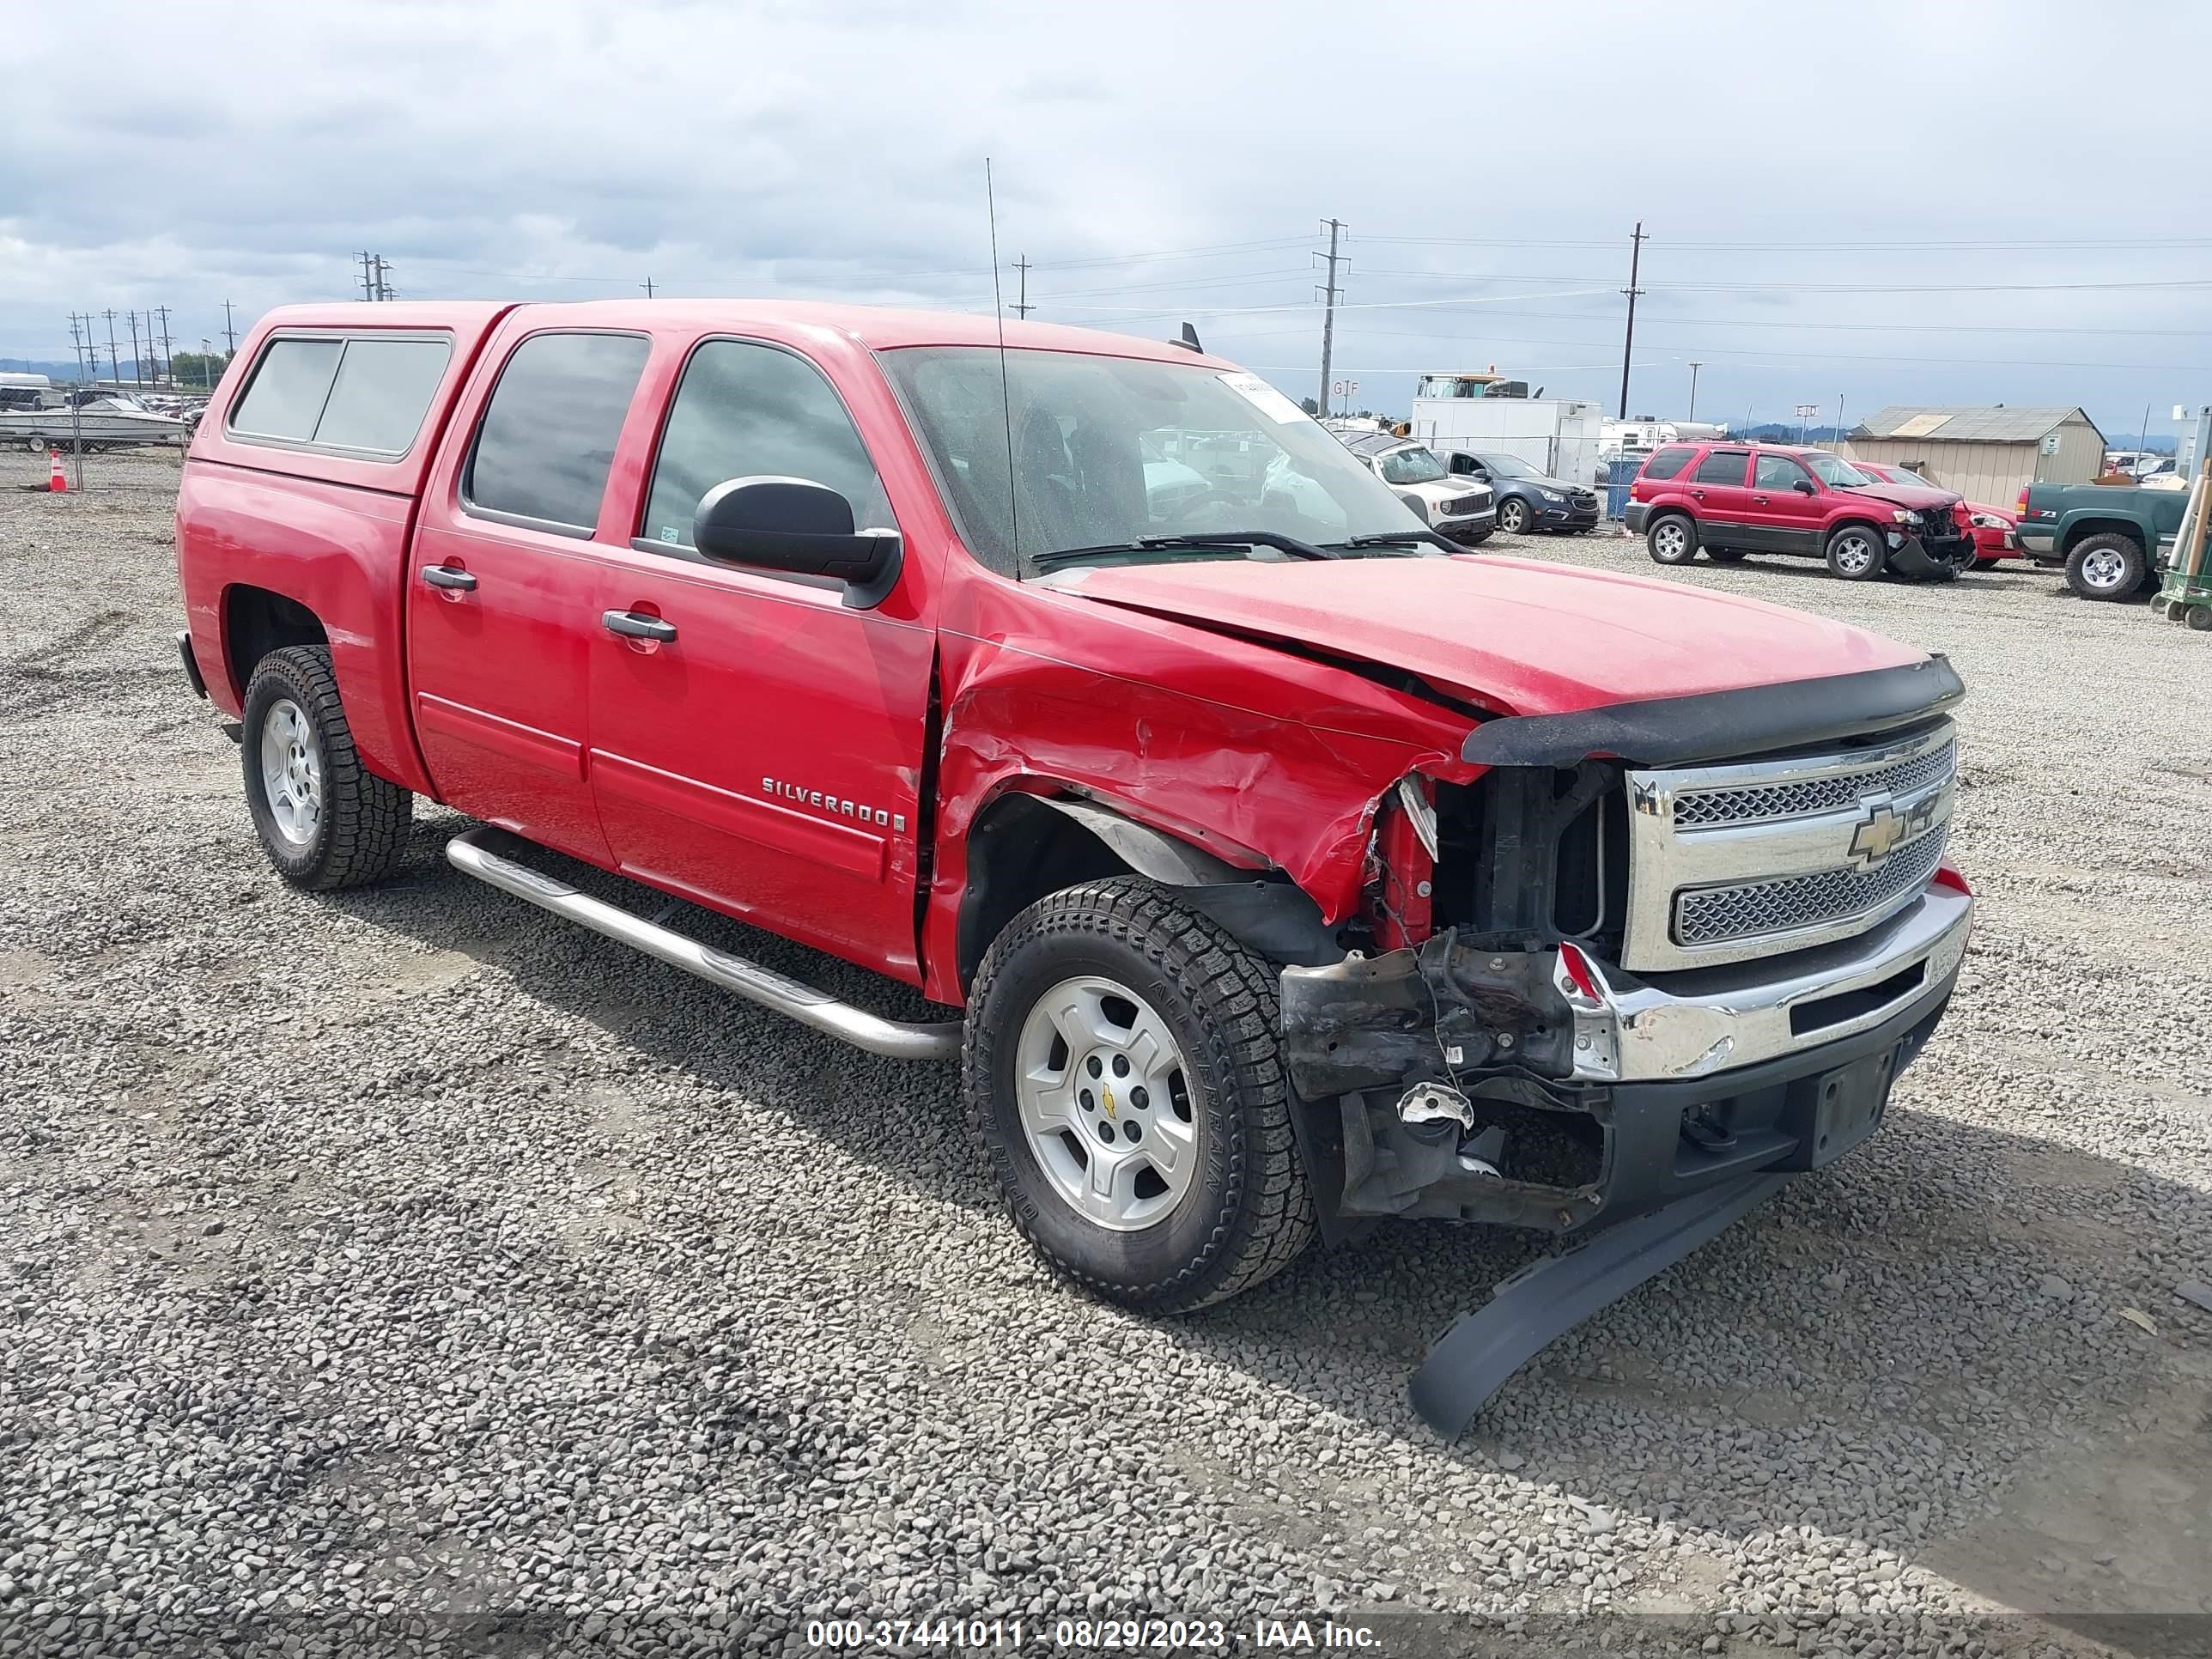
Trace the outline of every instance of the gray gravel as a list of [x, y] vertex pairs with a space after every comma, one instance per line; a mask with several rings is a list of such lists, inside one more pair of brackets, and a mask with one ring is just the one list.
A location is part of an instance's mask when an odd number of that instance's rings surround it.
[[[1031, 1265], [962, 1142], [950, 1068], [896, 1067], [813, 1036], [463, 879], [437, 856], [459, 819], [422, 810], [405, 872], [380, 890], [319, 900], [283, 888], [260, 859], [238, 795], [238, 753], [175, 674], [171, 459], [91, 457], [95, 495], [24, 495], [44, 459], [0, 457], [0, 1652], [209, 1651], [801, 1651], [809, 1618], [1024, 1617], [1131, 1614], [1365, 1621], [1390, 1651], [1992, 1652], [2166, 1651], [2212, 1629], [2212, 1316], [2172, 1288], [2212, 1277], [2212, 1123], [2201, 1069], [2212, 995], [2212, 641], [2066, 594], [2047, 573], [1979, 574], [1947, 589], [1838, 584], [1808, 562], [1692, 566], [1670, 579], [1816, 608], [1951, 653], [1971, 685], [1957, 855], [1985, 902], [1959, 999], [1875, 1140], [1556, 1346], [1452, 1449], [1411, 1418], [1403, 1382], [1431, 1337], [1530, 1252], [1513, 1238], [1410, 1224], [1304, 1266], [1207, 1316], [1155, 1324], [1085, 1301]], [[892, 1010], [903, 1005], [855, 971], [696, 915], [701, 931]], [[1639, 545], [1607, 537], [1533, 544], [1538, 556], [1652, 574]]]

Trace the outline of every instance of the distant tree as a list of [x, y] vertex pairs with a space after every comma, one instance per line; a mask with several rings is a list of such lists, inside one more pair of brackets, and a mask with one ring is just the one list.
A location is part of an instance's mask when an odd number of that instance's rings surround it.
[[1316, 416], [1321, 413], [1317, 401], [1310, 396], [1301, 399], [1301, 406], [1307, 415]]
[[228, 353], [206, 354], [179, 352], [168, 361], [175, 385], [186, 389], [210, 389], [221, 377], [230, 359]]

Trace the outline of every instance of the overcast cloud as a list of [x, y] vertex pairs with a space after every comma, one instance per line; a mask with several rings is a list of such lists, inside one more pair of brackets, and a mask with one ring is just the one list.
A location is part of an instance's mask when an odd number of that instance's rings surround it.
[[982, 158], [994, 158], [1003, 259], [1026, 253], [1036, 316], [1159, 336], [1183, 321], [1296, 396], [1315, 393], [1320, 328], [1310, 257], [1323, 216], [1351, 227], [1336, 362], [1362, 383], [1357, 403], [1404, 410], [1414, 369], [1498, 365], [1564, 394], [1616, 400], [1630, 228], [1646, 226], [1632, 403], [1638, 413], [1684, 414], [1692, 358], [1706, 418], [1784, 417], [1798, 402], [2083, 404], [2113, 440], [2212, 395], [2212, 229], [2204, 210], [2212, 7], [2013, 5], [1165, 5], [767, 4], [176, 5], [11, 8], [0, 112], [0, 360], [70, 358], [67, 313], [167, 306], [177, 351], [221, 338], [226, 298], [244, 323], [274, 304], [358, 293], [357, 249], [382, 252], [402, 296], [589, 297], [639, 293], [787, 294], [988, 309], [991, 297]]

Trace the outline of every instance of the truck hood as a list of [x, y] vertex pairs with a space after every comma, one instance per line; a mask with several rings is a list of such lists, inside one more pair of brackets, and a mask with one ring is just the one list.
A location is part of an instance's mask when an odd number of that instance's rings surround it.
[[1574, 713], [1613, 704], [1812, 679], [1921, 662], [1924, 653], [1857, 629], [1792, 609], [1669, 582], [1537, 562], [1490, 556], [1358, 559], [1293, 563], [1192, 562], [1079, 569], [1050, 579], [1055, 589], [1208, 628], [1310, 648], [1319, 653], [1409, 672], [1433, 686], [1500, 713], [1519, 715]]

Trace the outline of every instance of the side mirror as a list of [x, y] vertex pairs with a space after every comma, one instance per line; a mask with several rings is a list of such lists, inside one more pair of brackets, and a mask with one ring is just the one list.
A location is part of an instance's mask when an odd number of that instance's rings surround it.
[[1809, 497], [1817, 495], [1817, 486], [1809, 479], [1801, 477], [1793, 482], [1792, 489], [1797, 492]]
[[841, 493], [821, 484], [799, 478], [757, 476], [731, 479], [712, 488], [701, 500], [693, 521], [693, 543], [702, 554], [732, 562], [845, 582], [848, 603], [866, 605], [879, 602], [898, 572], [902, 542], [896, 531], [854, 531], [851, 505]]

